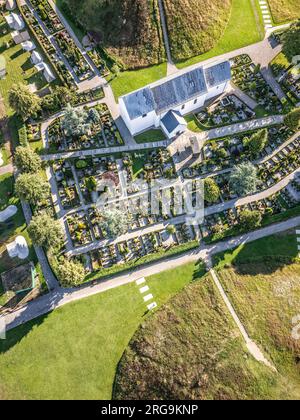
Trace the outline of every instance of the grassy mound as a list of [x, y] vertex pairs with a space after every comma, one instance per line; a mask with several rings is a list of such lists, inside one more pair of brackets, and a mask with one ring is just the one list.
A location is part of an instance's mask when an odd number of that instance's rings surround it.
[[160, 16], [156, 0], [141, 1], [137, 0], [101, 0], [61, 0], [62, 9], [72, 16], [75, 21], [86, 30], [94, 33], [101, 46], [106, 48], [109, 54], [116, 57], [124, 64], [125, 68], [133, 69], [160, 63], [165, 60], [165, 53], [161, 31]]
[[269, 3], [274, 21], [277, 23], [280, 23], [293, 20], [298, 18], [300, 17], [299, 6], [299, 0], [269, 0]]
[[287, 391], [284, 377], [276, 375], [263, 365], [255, 361], [246, 350], [240, 335], [232, 321], [210, 277], [189, 286], [146, 322], [141, 327], [133, 338], [120, 363], [115, 385], [115, 398], [120, 399], [243, 399], [291, 398], [291, 394]]
[[171, 47], [172, 58], [177, 61], [183, 60], [193, 56], [202, 54], [212, 49], [217, 43], [221, 37], [229, 20], [232, 4], [232, 0], [165, 0], [164, 2], [166, 13], [168, 29]]

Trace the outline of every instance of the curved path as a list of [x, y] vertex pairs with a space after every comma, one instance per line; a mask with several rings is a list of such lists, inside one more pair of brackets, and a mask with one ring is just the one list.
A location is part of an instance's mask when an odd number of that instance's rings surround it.
[[167, 270], [179, 267], [181, 265], [202, 260], [208, 264], [212, 256], [219, 253], [259, 239], [286, 231], [295, 228], [300, 225], [300, 216], [292, 219], [260, 229], [256, 231], [235, 237], [209, 246], [203, 245], [196, 249], [181, 255], [168, 258], [162, 261], [152, 263], [144, 267], [133, 270], [130, 272], [112, 277], [108, 280], [102, 281], [95, 285], [90, 284], [77, 289], [58, 289], [37, 299], [25, 306], [14, 312], [1, 317], [9, 330], [65, 305], [72, 302], [122, 286], [135, 281], [140, 278], [149, 276]]

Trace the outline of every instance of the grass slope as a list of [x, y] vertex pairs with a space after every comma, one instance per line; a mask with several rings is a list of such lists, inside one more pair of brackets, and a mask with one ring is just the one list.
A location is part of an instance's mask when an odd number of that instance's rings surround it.
[[[145, 314], [146, 306], [136, 284], [130, 284], [66, 306], [46, 316], [22, 326], [8, 333], [7, 341], [0, 341], [0, 398], [23, 399], [110, 399], [117, 365], [129, 341], [141, 322], [146, 318]], [[147, 283], [158, 305], [162, 305], [195, 277], [199, 277], [204, 273], [194, 263], [147, 278]]]
[[165, 0], [164, 3], [166, 14], [168, 30], [172, 56], [174, 60], [179, 61], [209, 51], [214, 47], [222, 35], [229, 19], [231, 10], [232, 0], [203, 0], [200, 2], [197, 0]]
[[300, 18], [299, 4], [299, 0], [268, 0], [269, 3], [273, 18], [275, 23], [282, 23]]
[[126, 68], [133, 69], [160, 63], [165, 60], [165, 54], [160, 21], [160, 15], [158, 9], [157, 0], [140, 1], [134, 0], [101, 0], [60, 0], [59, 5], [61, 7], [78, 22], [80, 27], [95, 33], [100, 45], [106, 49], [110, 55], [115, 56], [122, 61]]
[[261, 23], [257, 18], [254, 11], [253, 5], [251, 0], [232, 0], [232, 9], [230, 18], [223, 35], [217, 44], [213, 49], [206, 53], [181, 62], [176, 65], [180, 68], [183, 68], [187, 66], [192, 65], [205, 60], [237, 49], [260, 41], [263, 35], [263, 29]]
[[115, 395], [116, 399], [160, 399], [169, 400], [178, 399], [182, 400], [193, 399], [207, 400], [212, 399], [247, 399], [280, 398], [289, 397], [282, 377], [277, 377], [269, 369], [255, 361], [246, 350], [242, 339], [227, 311], [211, 278], [207, 278], [190, 285], [143, 325], [138, 331], [131, 342], [122, 359], [116, 379]]

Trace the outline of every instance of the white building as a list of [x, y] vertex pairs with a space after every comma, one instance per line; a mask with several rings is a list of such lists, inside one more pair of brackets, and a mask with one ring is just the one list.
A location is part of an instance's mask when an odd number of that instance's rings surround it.
[[230, 61], [214, 63], [211, 66], [199, 67], [189, 71], [183, 72], [179, 75], [173, 75], [134, 92], [119, 98], [120, 113], [123, 119], [132, 135], [135, 135], [152, 127], [161, 127], [168, 137], [172, 138], [182, 133], [186, 128], [186, 123], [182, 116], [190, 113], [203, 106], [206, 101], [222, 94], [226, 90], [231, 79], [231, 70]]

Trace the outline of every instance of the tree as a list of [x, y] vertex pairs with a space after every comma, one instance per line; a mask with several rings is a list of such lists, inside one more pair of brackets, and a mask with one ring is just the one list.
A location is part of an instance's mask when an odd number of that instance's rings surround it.
[[246, 210], [245, 210], [240, 213], [240, 221], [242, 226], [247, 230], [252, 230], [257, 228], [261, 226], [262, 219], [262, 215], [259, 211], [255, 210], [256, 211]]
[[54, 89], [53, 93], [53, 97], [54, 95], [62, 106], [67, 106], [70, 102], [70, 104], [75, 102], [76, 98], [76, 92], [64, 86], [58, 86]]
[[77, 262], [64, 258], [64, 261], [59, 261], [58, 274], [57, 272], [61, 285], [64, 287], [68, 287], [77, 286], [83, 283], [85, 276], [85, 271], [83, 265], [79, 262]]
[[91, 109], [90, 109], [88, 113], [88, 117], [89, 121], [90, 121], [94, 124], [98, 124], [100, 121], [101, 120], [99, 112], [98, 113], [97, 109], [93, 108]]
[[294, 131], [298, 130], [300, 127], [300, 108], [297, 108], [285, 116], [284, 122], [287, 127]]
[[25, 121], [29, 118], [33, 116], [40, 111], [41, 107], [41, 100], [36, 94], [31, 92], [27, 86], [21, 83], [12, 86], [9, 92], [9, 104], [20, 117]]
[[204, 182], [204, 192], [205, 200], [209, 203], [213, 203], [217, 202], [220, 196], [220, 190], [218, 186], [215, 181], [211, 178], [206, 178]]
[[28, 228], [28, 231], [33, 243], [38, 246], [44, 247], [48, 250], [56, 247], [62, 242], [64, 235], [61, 223], [53, 218], [45, 212], [44, 212], [33, 217]]
[[69, 103], [66, 108], [64, 116], [62, 120], [62, 128], [67, 136], [82, 136], [88, 133], [90, 126], [88, 122], [88, 114], [85, 110], [81, 108], [75, 109]]
[[108, 234], [111, 237], [116, 237], [120, 236], [124, 234], [128, 231], [129, 226], [129, 222], [127, 213], [123, 211], [116, 209], [104, 209], [101, 214], [103, 219], [100, 225]]
[[16, 181], [15, 188], [16, 193], [20, 199], [24, 200], [28, 202], [32, 205], [36, 205], [46, 199], [49, 195], [50, 190], [48, 182], [43, 179], [40, 175], [36, 174], [30, 174], [24, 173], [19, 176]]
[[168, 235], [174, 235], [176, 232], [176, 227], [173, 225], [168, 225], [166, 230], [168, 230], [166, 231], [170, 234]]
[[300, 51], [300, 20], [294, 24], [284, 33], [282, 37], [283, 47], [283, 53], [291, 63], [293, 59], [293, 58], [298, 55], [299, 55]]
[[268, 130], [266, 129], [262, 129], [253, 134], [250, 138], [246, 137], [243, 140], [243, 144], [253, 155], [257, 155], [263, 151], [263, 150], [266, 146], [268, 142]]
[[29, 146], [25, 147], [17, 147], [15, 155], [15, 162], [17, 166], [22, 172], [29, 173], [37, 173], [41, 168], [42, 167], [42, 163], [41, 159], [38, 154], [33, 151]]
[[229, 183], [231, 189], [239, 196], [244, 196], [253, 193], [257, 190], [258, 180], [257, 174], [257, 170], [255, 166], [249, 162], [247, 163], [243, 163], [235, 167], [232, 172], [230, 176]]

